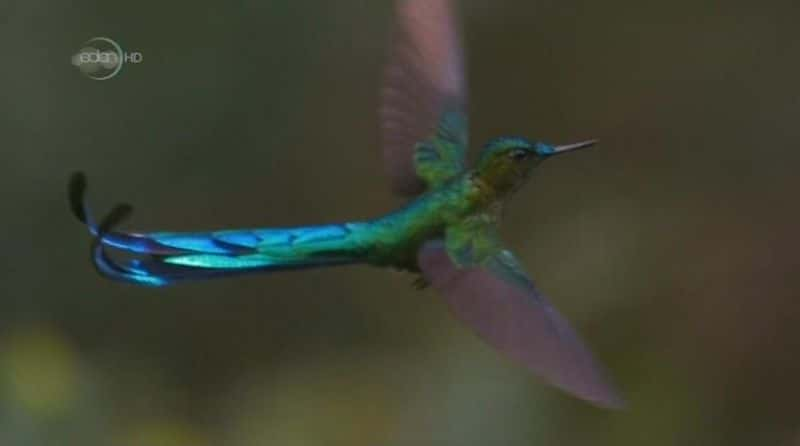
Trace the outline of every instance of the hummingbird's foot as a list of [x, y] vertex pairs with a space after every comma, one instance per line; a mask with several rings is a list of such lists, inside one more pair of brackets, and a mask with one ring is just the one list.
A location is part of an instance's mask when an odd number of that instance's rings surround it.
[[430, 284], [425, 278], [425, 277], [421, 275], [415, 279], [413, 283], [413, 286], [418, 290], [422, 290], [428, 287]]

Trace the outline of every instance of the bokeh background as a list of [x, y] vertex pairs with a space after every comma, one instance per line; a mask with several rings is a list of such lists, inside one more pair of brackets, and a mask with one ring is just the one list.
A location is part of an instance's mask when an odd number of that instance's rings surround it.
[[[135, 288], [99, 279], [88, 262], [89, 237], [66, 210], [65, 185], [71, 170], [86, 169], [98, 212], [123, 199], [139, 206], [127, 228], [144, 231], [304, 224], [362, 218], [386, 212], [402, 202], [388, 193], [379, 155], [376, 109], [391, 9], [390, 1], [338, 0], [62, 2], [51, 0], [0, 0], [0, 195], [3, 199], [0, 268], [0, 445], [349, 445], [800, 445], [800, 296], [797, 165], [800, 160], [800, 35], [797, 2], [493, 1], [463, 1], [474, 141], [509, 132], [560, 143], [599, 137], [599, 148], [545, 164], [511, 206], [503, 232], [541, 287], [578, 328], [615, 377], [630, 403], [624, 412], [605, 412], [566, 396], [494, 352], [453, 319], [432, 291], [415, 292], [411, 276], [361, 267], [261, 276], [159, 289]], [[145, 58], [104, 83], [87, 79], [69, 61], [88, 38], [106, 35]]]

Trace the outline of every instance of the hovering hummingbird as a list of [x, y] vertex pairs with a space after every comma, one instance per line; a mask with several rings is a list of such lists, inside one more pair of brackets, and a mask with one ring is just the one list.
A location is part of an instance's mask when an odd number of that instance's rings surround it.
[[[595, 140], [565, 145], [553, 145], [520, 137], [499, 137], [485, 144], [476, 162], [469, 168], [465, 156], [468, 146], [465, 81], [460, 37], [451, 0], [396, 0], [396, 23], [391, 42], [381, 110], [384, 162], [395, 192], [412, 198], [404, 207], [375, 219], [337, 224], [283, 228], [240, 229], [187, 233], [180, 232], [126, 233], [112, 230], [132, 209], [127, 205], [119, 205], [99, 224], [92, 216], [85, 201], [86, 179], [82, 173], [73, 174], [70, 184], [71, 210], [93, 233], [92, 260], [100, 274], [115, 280], [153, 286], [259, 272], [268, 272], [351, 264], [365, 264], [419, 273], [418, 286], [431, 286], [442, 295], [454, 314], [491, 345], [561, 389], [601, 407], [620, 408], [622, 400], [569, 323], [540, 294], [513, 254], [503, 246], [496, 232], [503, 205], [545, 159], [594, 145]], [[137, 258], [122, 261], [109, 257], [109, 248], [133, 253]]]

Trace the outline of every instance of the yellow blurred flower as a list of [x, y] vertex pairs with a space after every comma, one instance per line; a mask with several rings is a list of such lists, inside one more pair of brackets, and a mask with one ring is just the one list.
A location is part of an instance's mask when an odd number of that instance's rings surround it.
[[0, 342], [0, 375], [3, 385], [8, 388], [13, 400], [35, 416], [47, 416], [68, 410], [75, 402], [78, 396], [79, 362], [74, 351], [65, 339], [50, 329], [34, 328], [13, 334]]

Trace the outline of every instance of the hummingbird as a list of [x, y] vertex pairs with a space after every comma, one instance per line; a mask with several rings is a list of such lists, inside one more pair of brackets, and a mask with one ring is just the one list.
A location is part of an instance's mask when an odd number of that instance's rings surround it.
[[[410, 201], [399, 209], [377, 218], [342, 223], [281, 228], [224, 229], [215, 231], [137, 233], [114, 230], [133, 210], [128, 204], [117, 205], [101, 222], [94, 218], [85, 199], [87, 184], [85, 175], [79, 172], [72, 175], [69, 185], [70, 210], [92, 233], [91, 259], [98, 272], [109, 279], [149, 286], [160, 286], [204, 279], [342, 265], [363, 264], [415, 273], [419, 288], [431, 287], [442, 296], [454, 315], [490, 345], [555, 386], [600, 408], [622, 408], [623, 399], [572, 326], [539, 291], [516, 257], [505, 247], [497, 232], [504, 205], [545, 160], [595, 145], [594, 140], [559, 146], [516, 136], [497, 137], [485, 143], [475, 163], [467, 164], [468, 135], [467, 100], [463, 53], [456, 11], [452, 0], [396, 0], [380, 110], [383, 159], [392, 190]], [[111, 255], [113, 251], [129, 253], [124, 261]]]

